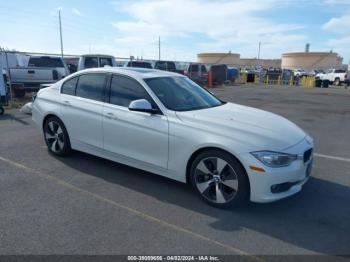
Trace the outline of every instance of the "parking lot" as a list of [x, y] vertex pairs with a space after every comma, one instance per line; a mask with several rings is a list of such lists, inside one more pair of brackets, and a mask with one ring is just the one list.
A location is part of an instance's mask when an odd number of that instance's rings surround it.
[[161, 177], [82, 153], [76, 152], [69, 158], [57, 158], [48, 153], [43, 139], [32, 123], [30, 116], [22, 114], [17, 110], [9, 110], [0, 120], [0, 254], [6, 254], [150, 254], [244, 254], [249, 256], [283, 254], [319, 254], [350, 255], [350, 142], [350, 90], [343, 89], [295, 88], [244, 86], [213, 88], [214, 93], [221, 99], [267, 110], [284, 116], [300, 126], [315, 139], [315, 161], [312, 176], [301, 192], [293, 197], [270, 204], [249, 204], [238, 209], [224, 210], [212, 208], [201, 201], [189, 186]]

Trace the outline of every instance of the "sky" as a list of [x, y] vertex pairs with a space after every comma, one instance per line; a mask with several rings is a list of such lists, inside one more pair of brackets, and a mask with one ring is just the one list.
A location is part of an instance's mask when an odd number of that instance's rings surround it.
[[333, 51], [344, 57], [344, 63], [348, 63], [350, 56], [350, 0], [114, 0], [101, 1], [91, 0], [0, 0], [0, 21], [1, 27], [0, 46], [20, 51], [37, 52], [60, 53], [60, 46], [58, 13], [61, 9], [64, 54], [79, 54], [96, 53], [109, 54], [119, 57], [135, 57], [149, 59], [158, 59], [158, 36], [161, 40], [161, 58], [180, 61], [196, 61], [197, 52], [229, 52], [241, 54], [241, 58], [253, 58], [258, 56], [258, 43], [261, 42], [260, 58], [280, 58], [282, 53], [288, 52], [303, 51], [306, 43], [310, 43], [310, 51]]

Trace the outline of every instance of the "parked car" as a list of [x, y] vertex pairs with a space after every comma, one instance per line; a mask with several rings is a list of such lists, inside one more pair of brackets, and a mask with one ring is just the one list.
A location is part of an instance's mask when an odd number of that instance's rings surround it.
[[297, 70], [293, 70], [293, 73], [294, 77], [298, 77], [300, 78], [304, 76], [309, 76], [309, 74], [306, 70], [300, 69], [295, 69]]
[[129, 67], [146, 68], [151, 69], [153, 68], [151, 63], [150, 62], [133, 60], [132, 61], [128, 61], [125, 65], [125, 67]]
[[155, 64], [154, 69], [156, 69], [160, 70], [173, 72], [181, 74], [184, 74], [184, 70], [178, 70], [176, 67], [176, 66], [175, 62], [171, 61], [156, 61]]
[[42, 133], [49, 150], [53, 155], [60, 156], [68, 155], [72, 149], [81, 151], [141, 169], [182, 182], [192, 183], [194, 189], [203, 200], [216, 207], [227, 207], [239, 204], [248, 199], [254, 202], [270, 202], [290, 196], [300, 191], [310, 176], [313, 159], [313, 139], [289, 120], [275, 114], [241, 105], [222, 101], [187, 77], [177, 74], [148, 69], [120, 68], [99, 68], [75, 73], [47, 88], [39, 91], [32, 105], [34, 121]]
[[93, 54], [89, 54], [87, 55], [82, 55], [79, 59], [78, 66], [77, 70], [79, 71], [84, 69], [95, 68], [99, 68], [107, 66], [114, 67], [118, 66], [117, 65], [114, 57], [113, 56], [105, 55]]
[[57, 81], [69, 75], [69, 71], [65, 63], [61, 57], [51, 56], [26, 56], [28, 61], [22, 66], [10, 67], [7, 74], [11, 77], [11, 83], [15, 85], [15, 86], [20, 85], [26, 88], [38, 88], [42, 84], [52, 83]]
[[330, 83], [338, 86], [342, 83], [346, 82], [345, 81], [346, 70], [340, 69], [328, 69], [324, 74], [320, 74], [319, 77], [322, 81], [328, 80]]
[[196, 63], [189, 63], [187, 67], [184, 72], [184, 74], [190, 78], [190, 79], [198, 84], [202, 85], [206, 85], [208, 82], [208, 72], [206, 66], [202, 64]]

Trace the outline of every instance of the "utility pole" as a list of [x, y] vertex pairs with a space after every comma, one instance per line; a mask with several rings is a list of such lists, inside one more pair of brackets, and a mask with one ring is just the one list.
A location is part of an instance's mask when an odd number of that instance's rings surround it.
[[161, 42], [160, 37], [159, 35], [158, 46], [159, 52], [158, 56], [159, 54], [159, 60], [158, 58], [159, 62], [161, 58]]
[[61, 50], [61, 54], [63, 60], [63, 46], [62, 31], [61, 16], [61, 10], [59, 10], [59, 22], [60, 36]]
[[261, 43], [259, 40], [258, 54], [258, 60], [260, 60], [260, 53], [261, 47]]

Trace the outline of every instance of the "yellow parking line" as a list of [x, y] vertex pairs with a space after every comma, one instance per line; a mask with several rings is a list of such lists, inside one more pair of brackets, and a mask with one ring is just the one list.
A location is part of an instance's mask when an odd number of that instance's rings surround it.
[[33, 173], [42, 178], [44, 178], [62, 186], [89, 196], [116, 207], [123, 209], [140, 217], [146, 220], [157, 223], [172, 229], [179, 232], [185, 233], [192, 236], [224, 248], [233, 252], [236, 254], [245, 256], [252, 260], [257, 261], [267, 261], [256, 256], [250, 254], [238, 248], [217, 241], [205, 236], [184, 228], [167, 222], [158, 218], [149, 215], [140, 211], [121, 204], [114, 201], [75, 186], [55, 177], [44, 174], [31, 168], [16, 162], [0, 156], [0, 161], [10, 164], [16, 167], [27, 171]]

